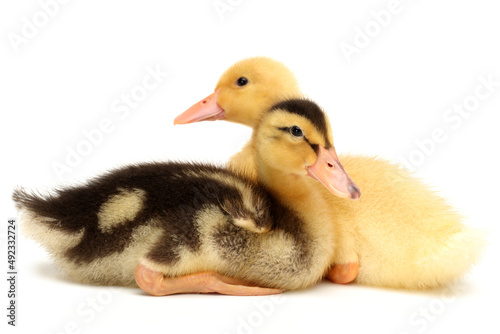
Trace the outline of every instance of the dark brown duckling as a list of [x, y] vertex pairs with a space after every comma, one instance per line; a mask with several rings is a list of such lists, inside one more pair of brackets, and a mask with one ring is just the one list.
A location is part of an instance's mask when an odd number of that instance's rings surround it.
[[[324, 159], [325, 146], [330, 148], [331, 142], [328, 119], [318, 106], [311, 101], [298, 99], [276, 105], [265, 114], [255, 135], [262, 186], [225, 169], [202, 164], [164, 163], [141, 164], [118, 169], [80, 186], [57, 190], [54, 195], [40, 196], [21, 190], [14, 191], [14, 199], [23, 215], [24, 230], [49, 250], [59, 267], [73, 279], [82, 283], [134, 286], [134, 270], [139, 264], [166, 277], [175, 277], [206, 271], [215, 272], [262, 287], [282, 289], [296, 289], [310, 286], [322, 278], [332, 262], [334, 250], [334, 226], [329, 223], [326, 202], [314, 188], [319, 181], [332, 187], [349, 185], [356, 187], [342, 169], [330, 169]], [[284, 188], [288, 193], [282, 194]]]

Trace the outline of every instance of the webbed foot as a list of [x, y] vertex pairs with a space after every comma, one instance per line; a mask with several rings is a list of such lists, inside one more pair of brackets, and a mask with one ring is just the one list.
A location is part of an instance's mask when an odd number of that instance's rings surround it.
[[161, 272], [150, 269], [142, 264], [138, 264], [135, 271], [135, 279], [139, 287], [146, 292], [155, 296], [161, 296], [184, 293], [215, 293], [228, 295], [245, 296], [269, 295], [282, 293], [284, 290], [269, 288], [264, 288], [246, 285], [243, 281], [211, 272], [203, 272], [177, 277], [165, 277]]
[[335, 264], [333, 268], [327, 273], [326, 278], [333, 282], [339, 284], [346, 284], [351, 282], [355, 280], [358, 274], [359, 270], [359, 263], [347, 263], [345, 264]]

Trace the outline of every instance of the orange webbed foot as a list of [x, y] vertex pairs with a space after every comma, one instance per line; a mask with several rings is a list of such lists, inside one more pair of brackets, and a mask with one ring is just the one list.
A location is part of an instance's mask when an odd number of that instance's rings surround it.
[[346, 284], [351, 282], [355, 280], [358, 274], [359, 270], [359, 263], [347, 263], [345, 264], [335, 264], [333, 268], [327, 273], [326, 278], [335, 283], [340, 284]]
[[135, 271], [135, 279], [139, 287], [146, 292], [155, 296], [161, 296], [184, 293], [215, 293], [228, 295], [245, 296], [269, 295], [282, 293], [284, 290], [251, 286], [245, 285], [242, 281], [211, 272], [203, 272], [177, 277], [166, 277], [160, 272], [148, 268], [142, 264], [138, 264]]

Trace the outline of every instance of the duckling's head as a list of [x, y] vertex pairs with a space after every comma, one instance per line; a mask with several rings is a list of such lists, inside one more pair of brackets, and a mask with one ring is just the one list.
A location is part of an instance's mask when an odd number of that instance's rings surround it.
[[309, 176], [320, 182], [335, 195], [346, 198], [357, 199], [361, 196], [360, 190], [345, 171], [335, 151], [329, 120], [324, 112], [314, 102], [304, 99], [290, 99], [278, 103], [273, 106], [264, 114], [254, 134], [256, 143], [259, 164], [275, 170], [298, 176]]
[[301, 96], [295, 76], [285, 65], [268, 57], [256, 57], [241, 60], [226, 70], [217, 83], [214, 93], [192, 106], [174, 120], [174, 124], [184, 124], [208, 120], [226, 120], [254, 127], [263, 112], [275, 103], [284, 99]]

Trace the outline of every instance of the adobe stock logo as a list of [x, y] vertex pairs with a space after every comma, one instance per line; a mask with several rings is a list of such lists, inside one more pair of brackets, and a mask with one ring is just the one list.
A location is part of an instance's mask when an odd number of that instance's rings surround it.
[[459, 298], [467, 289], [467, 285], [460, 281], [458, 281], [452, 285], [444, 288], [439, 296], [420, 306], [408, 318], [408, 323], [410, 326], [404, 330], [401, 331], [397, 334], [405, 334], [424, 333], [443, 317], [449, 309], [452, 304], [459, 302]]
[[32, 39], [36, 37], [43, 28], [47, 26], [52, 19], [57, 16], [60, 10], [61, 6], [67, 4], [70, 0], [40, 0], [38, 3], [40, 9], [32, 14], [30, 18], [23, 16], [21, 19], [22, 23], [21, 28], [19, 33], [11, 32], [7, 32], [7, 37], [15, 53], [19, 53], [21, 45], [27, 45]]
[[343, 55], [348, 63], [351, 63], [353, 56], [358, 55], [371, 44], [372, 40], [379, 36], [383, 30], [387, 28], [392, 22], [394, 17], [402, 12], [404, 8], [402, 5], [400, 0], [390, 0], [385, 8], [377, 11], [373, 10], [370, 13], [371, 19], [365, 23], [363, 27], [355, 26], [354, 29], [354, 35], [352, 39], [352, 43], [342, 41], [339, 45]]
[[495, 81], [491, 73], [487, 76], [478, 76], [479, 84], [475, 87], [474, 92], [463, 98], [461, 102], [455, 103], [444, 111], [442, 118], [445, 126], [433, 128], [429, 137], [415, 140], [414, 143], [416, 147], [410, 151], [407, 156], [399, 156], [399, 160], [409, 171], [414, 172], [416, 168], [424, 164], [426, 160], [436, 152], [438, 145], [447, 141], [448, 135], [452, 130], [456, 130], [460, 128], [466, 119], [479, 109], [481, 102], [491, 98], [497, 91], [500, 86], [500, 81]]
[[155, 67], [145, 66], [146, 73], [140, 83], [133, 86], [128, 93], [123, 93], [118, 97], [113, 100], [110, 107], [111, 111], [117, 115], [118, 120], [111, 117], [103, 117], [94, 128], [82, 130], [83, 138], [77, 142], [74, 146], [66, 145], [66, 155], [63, 161], [53, 161], [51, 165], [58, 179], [62, 181], [67, 174], [71, 172], [83, 162], [84, 158], [90, 156], [96, 147], [100, 146], [104, 141], [105, 137], [113, 132], [119, 122], [128, 118], [132, 110], [139, 108], [141, 103], [155, 90], [163, 83], [168, 73], [161, 70], [159, 64]]
[[212, 4], [212, 5], [220, 20], [224, 20], [225, 18], [226, 13], [231, 12], [232, 12], [241, 4], [243, 0], [214, 0]]
[[[258, 299], [253, 302], [255, 309], [244, 317], [240, 316], [237, 317], [237, 323], [236, 330], [230, 333], [245, 334], [250, 334], [257, 333], [259, 328], [264, 325], [267, 319], [271, 318], [274, 314], [277, 307], [276, 306], [282, 305], [286, 301], [286, 297], [282, 295], [274, 295], [263, 297]], [[224, 334], [228, 334], [227, 330]]]
[[99, 289], [96, 294], [88, 297], [76, 306], [75, 312], [78, 317], [71, 318], [57, 330], [49, 332], [49, 334], [68, 334], [87, 333], [86, 327], [96, 320], [101, 317], [100, 313], [110, 308], [114, 304], [116, 304], [115, 297], [116, 291], [112, 288], [106, 288], [104, 289]]

